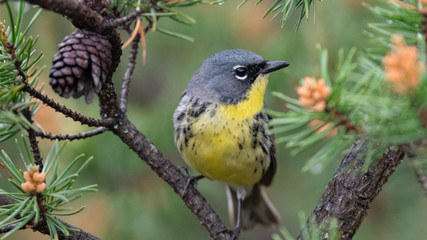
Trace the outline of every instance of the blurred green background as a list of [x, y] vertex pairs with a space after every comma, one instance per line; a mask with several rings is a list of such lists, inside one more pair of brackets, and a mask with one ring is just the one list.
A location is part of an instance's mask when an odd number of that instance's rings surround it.
[[[354, 46], [362, 50], [368, 43], [361, 32], [373, 17], [357, 0], [317, 2], [316, 24], [311, 13], [308, 23], [304, 20], [298, 32], [294, 28], [299, 12], [282, 29], [278, 21], [271, 22], [261, 17], [272, 2], [266, 1], [255, 7], [255, 1], [250, 1], [240, 9], [235, 9], [241, 1], [230, 1], [220, 6], [205, 4], [182, 10], [198, 20], [194, 26], [187, 26], [165, 19], [159, 20], [159, 26], [195, 37], [194, 43], [170, 37], [157, 32], [148, 32], [147, 37], [147, 64], [142, 66], [141, 54], [138, 58], [137, 65], [131, 87], [128, 113], [130, 119], [167, 157], [180, 166], [184, 165], [173, 143], [172, 114], [189, 79], [204, 59], [221, 50], [239, 48], [250, 50], [269, 60], [284, 60], [292, 62], [292, 66], [271, 75], [266, 98], [266, 103], [276, 110], [285, 110], [283, 102], [271, 96], [271, 91], [279, 91], [296, 97], [295, 88], [302, 76], [319, 76], [319, 59], [316, 42], [329, 49], [330, 66], [335, 66], [338, 49], [343, 48], [347, 50]], [[158, 240], [181, 239], [195, 240], [209, 239], [209, 235], [170, 187], [165, 183], [141, 160], [111, 133], [106, 133], [87, 140], [69, 142], [61, 158], [65, 163], [81, 153], [95, 157], [76, 184], [82, 186], [95, 183], [99, 184], [99, 192], [90, 194], [73, 204], [76, 208], [84, 204], [87, 209], [78, 215], [62, 219], [103, 239], [154, 239]], [[405, 160], [375, 200], [354, 239], [426, 239], [427, 199], [416, 181], [413, 170]], [[298, 214], [301, 210], [308, 214], [313, 210], [341, 159], [335, 159], [320, 172], [301, 173], [301, 168], [312, 153], [308, 151], [298, 156], [291, 156], [283, 145], [278, 145], [279, 171], [272, 186], [268, 190], [269, 196], [281, 214], [281, 225], [287, 227], [296, 237], [300, 230]], [[50, 61], [57, 48], [57, 44], [74, 29], [70, 23], [58, 15], [44, 11], [32, 30], [32, 35], [39, 35], [37, 49], [45, 54], [43, 64], [50, 68]], [[74, 133], [90, 129], [63, 117], [48, 108], [42, 108], [37, 115], [37, 121], [48, 131], [56, 133]], [[224, 221], [229, 224], [223, 183], [201, 180], [198, 187]], [[46, 84], [48, 94], [62, 103], [87, 115], [98, 117], [97, 103], [87, 106], [82, 99], [76, 100], [58, 98]], [[258, 227], [251, 231], [242, 233], [241, 239], [268, 239], [275, 230]], [[120, 88], [122, 77], [127, 65], [129, 48], [122, 55], [122, 64], [114, 75], [115, 87]], [[44, 239], [48, 237], [26, 230], [13, 235], [10, 239]], [[0, 145], [12, 156], [16, 156], [13, 140]], [[0, 188], [7, 188], [7, 175], [0, 171]], [[41, 140], [42, 152], [46, 154], [51, 145], [51, 141]], [[8, 17], [4, 5], [0, 5], [0, 16], [2, 20]], [[48, 84], [48, 69], [41, 78], [43, 83]], [[130, 36], [126, 32], [121, 32], [123, 42]]]

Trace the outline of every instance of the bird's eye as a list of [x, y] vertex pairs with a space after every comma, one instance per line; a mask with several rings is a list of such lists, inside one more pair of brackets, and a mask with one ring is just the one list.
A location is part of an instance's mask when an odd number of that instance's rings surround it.
[[244, 67], [240, 66], [234, 69], [236, 76], [239, 80], [243, 80], [247, 78], [247, 69]]

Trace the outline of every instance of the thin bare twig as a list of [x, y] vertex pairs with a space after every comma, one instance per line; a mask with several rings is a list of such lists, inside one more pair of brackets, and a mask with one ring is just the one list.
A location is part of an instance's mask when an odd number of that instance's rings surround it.
[[21, 90], [28, 93], [35, 98], [39, 99], [40, 100], [45, 104], [49, 106], [55, 110], [56, 111], [61, 112], [65, 116], [70, 118], [82, 124], [85, 124], [89, 126], [99, 127], [102, 126], [107, 126], [110, 124], [112, 124], [112, 120], [100, 120], [88, 117], [74, 111], [70, 109], [63, 105], [61, 105], [32, 87], [32, 86], [25, 82], [24, 81], [24, 86]]
[[[30, 128], [28, 129], [27, 130], [28, 134], [28, 138], [30, 143], [31, 150], [33, 154], [35, 164], [38, 166], [39, 170], [39, 172], [41, 172], [43, 168], [43, 160], [41, 156], [40, 151], [36, 137], [36, 133], [35, 133], [34, 129]], [[34, 123], [33, 122], [30, 110], [27, 108], [22, 111], [24, 115], [30, 123]]]
[[402, 143], [401, 148], [405, 153], [408, 158], [409, 161], [412, 168], [414, 169], [417, 180], [425, 194], [427, 197], [427, 178], [426, 173], [417, 162], [417, 159], [418, 155], [416, 150], [414, 150], [414, 147], [420, 147], [425, 148], [425, 141], [421, 140], [418, 141], [416, 141], [412, 144], [403, 144]]
[[0, 228], [0, 234], [6, 233], [10, 231], [19, 225], [19, 223], [15, 224], [14, 224], [6, 226], [2, 228]]
[[140, 35], [138, 33], [137, 35], [134, 39], [131, 44], [131, 48], [130, 53], [128, 66], [125, 73], [123, 78], [121, 95], [120, 110], [124, 113], [126, 113], [127, 109], [127, 103], [129, 91], [129, 88], [131, 80], [135, 67], [136, 63], [136, 59], [138, 51], [138, 44], [140, 39]]
[[427, 177], [425, 173], [421, 168], [415, 167], [415, 172], [417, 179], [417, 180], [420, 184], [420, 185], [423, 190], [425, 195], [427, 196]]
[[119, 18], [117, 18], [112, 20], [108, 20], [106, 21], [108, 22], [104, 23], [104, 27], [109, 28], [113, 28], [119, 26], [124, 25], [130, 21], [136, 18], [142, 13], [147, 12], [147, 8], [142, 8], [133, 12], [126, 16]]
[[36, 133], [37, 136], [43, 138], [53, 140], [71, 140], [69, 141], [75, 140], [88, 138], [102, 133], [106, 131], [108, 129], [104, 127], [100, 127], [93, 130], [88, 131], [75, 134], [58, 134], [46, 133], [41, 131]]
[[[123, 79], [121, 95], [121, 99], [120, 108], [123, 113], [126, 113], [127, 109], [127, 103], [129, 91], [130, 82], [132, 77], [136, 62], [136, 59], [138, 51], [138, 43], [140, 39], [141, 35], [137, 33], [137, 35], [132, 42], [130, 53], [128, 66]], [[153, 26], [153, 22], [149, 20], [148, 25], [144, 27], [144, 32], [147, 33]]]

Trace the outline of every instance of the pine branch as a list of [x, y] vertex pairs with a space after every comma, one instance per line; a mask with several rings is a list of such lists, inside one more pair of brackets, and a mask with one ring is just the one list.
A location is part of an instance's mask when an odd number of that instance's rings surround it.
[[[73, 226], [59, 219], [56, 219], [59, 221], [64, 225], [70, 228], [75, 229], [77, 230], [75, 231], [70, 231], [68, 236], [67, 236], [61, 231], [57, 231], [58, 235], [58, 239], [63, 240], [98, 240], [100, 239], [84, 231], [83, 230]], [[50, 233], [48, 226], [46, 222], [42, 217], [37, 224], [37, 225], [32, 228], [35, 231], [37, 231], [43, 234], [49, 235]], [[14, 202], [13, 200], [3, 195], [0, 195], [0, 206], [11, 204], [15, 203]]]
[[[359, 140], [353, 144], [350, 151], [343, 159], [339, 167], [330, 181], [318, 204], [307, 221], [306, 229], [316, 228], [322, 224], [322, 222], [329, 218], [334, 218], [338, 219], [339, 232], [341, 233], [341, 239], [351, 239], [358, 229], [373, 201], [389, 178], [394, 172], [396, 168], [401, 162], [405, 154], [401, 148], [390, 147], [383, 155], [380, 159], [376, 160], [366, 171], [362, 171], [367, 161], [364, 157], [367, 149], [363, 141]], [[301, 234], [298, 239], [304, 240], [305, 239]], [[311, 224], [317, 222], [317, 227]], [[314, 217], [316, 221], [309, 221]]]
[[104, 127], [100, 127], [93, 130], [88, 131], [75, 134], [56, 134], [40, 132], [35, 132], [35, 134], [39, 137], [52, 140], [68, 140], [72, 141], [75, 140], [88, 138], [102, 133], [106, 131], [108, 129]]

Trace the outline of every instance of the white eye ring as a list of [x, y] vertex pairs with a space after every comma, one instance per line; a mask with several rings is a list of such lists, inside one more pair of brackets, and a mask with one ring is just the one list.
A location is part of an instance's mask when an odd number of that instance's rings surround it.
[[[245, 80], [247, 78], [247, 74], [246, 74], [243, 76], [239, 76], [236, 72], [235, 70], [235, 74], [236, 78], [240, 80]], [[234, 70], [241, 68], [247, 69], [243, 66], [241, 65], [237, 65], [233, 67]]]

